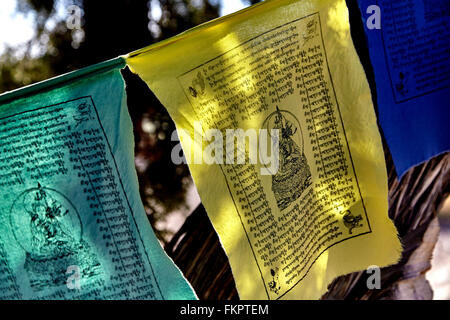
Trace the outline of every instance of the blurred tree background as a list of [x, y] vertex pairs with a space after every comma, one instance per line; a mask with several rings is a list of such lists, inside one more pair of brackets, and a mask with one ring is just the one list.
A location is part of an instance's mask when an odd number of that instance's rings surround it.
[[[40, 81], [128, 53], [177, 34], [202, 23], [218, 17], [223, 4], [221, 0], [117, 0], [113, 1], [87, 0], [16, 0], [16, 12], [34, 17], [35, 36], [21, 47], [7, 47], [0, 57], [0, 93]], [[129, 112], [134, 123], [136, 165], [139, 179], [141, 196], [148, 216], [160, 239], [166, 241], [168, 230], [155, 223], [164, 220], [166, 214], [178, 210], [186, 210], [186, 192], [192, 183], [187, 165], [174, 165], [170, 158], [171, 151], [176, 142], [172, 142], [170, 138], [175, 127], [167, 112], [148, 88], [136, 75], [125, 69], [123, 73], [127, 86]], [[81, 29], [69, 30], [72, 5], [81, 9]], [[241, 1], [249, 5], [258, 2], [258, 0]]]

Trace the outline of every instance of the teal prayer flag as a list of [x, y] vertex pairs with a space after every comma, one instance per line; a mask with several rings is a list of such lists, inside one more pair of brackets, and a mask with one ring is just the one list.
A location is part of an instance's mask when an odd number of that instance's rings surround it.
[[175, 265], [162, 249], [149, 224], [139, 194], [137, 177], [134, 164], [134, 141], [131, 121], [126, 105], [125, 85], [119, 70], [125, 66], [124, 59], [118, 58], [0, 96], [0, 299], [196, 299], [195, 293]]

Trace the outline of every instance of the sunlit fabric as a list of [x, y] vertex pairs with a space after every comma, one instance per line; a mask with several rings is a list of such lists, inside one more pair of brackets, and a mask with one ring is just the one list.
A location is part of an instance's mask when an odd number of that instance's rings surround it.
[[[244, 299], [315, 299], [321, 297], [334, 277], [375, 265], [384, 266], [394, 263], [399, 259], [401, 248], [395, 228], [387, 213], [387, 180], [383, 151], [367, 81], [350, 37], [347, 9], [343, 0], [297, 1], [277, 0], [264, 2], [235, 14], [205, 24], [173, 38], [130, 54], [126, 62], [148, 85], [167, 109], [175, 122], [184, 153], [202, 201], [228, 255], [240, 297]], [[271, 162], [270, 151], [276, 150], [276, 163]], [[243, 153], [246, 161], [238, 161]], [[247, 144], [239, 144], [239, 138]], [[235, 134], [228, 140], [231, 131]]]
[[173, 263], [164, 253], [147, 220], [139, 195], [133, 156], [134, 151], [131, 121], [127, 110], [124, 83], [119, 69], [124, 67], [124, 60], [120, 58], [0, 96], [0, 299], [196, 299], [195, 294]]

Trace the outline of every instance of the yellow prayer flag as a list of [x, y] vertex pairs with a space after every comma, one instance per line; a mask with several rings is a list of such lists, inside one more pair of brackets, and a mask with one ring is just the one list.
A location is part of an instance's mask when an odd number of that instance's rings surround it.
[[387, 178], [382, 146], [367, 81], [350, 37], [347, 7], [344, 0], [275, 0], [264, 2], [229, 16], [215, 20], [160, 43], [130, 54], [126, 62], [148, 85], [168, 110], [175, 122], [190, 169], [203, 203], [228, 255], [239, 294], [242, 299], [316, 299], [326, 292], [327, 285], [337, 276], [367, 268], [372, 265], [385, 266], [398, 261], [402, 249], [395, 228], [387, 213]]

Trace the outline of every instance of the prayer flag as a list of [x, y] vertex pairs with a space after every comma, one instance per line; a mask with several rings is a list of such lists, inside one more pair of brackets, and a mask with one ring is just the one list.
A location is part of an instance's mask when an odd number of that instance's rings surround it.
[[162, 249], [150, 226], [139, 196], [137, 177], [134, 164], [134, 143], [131, 120], [127, 111], [125, 89], [120, 70], [125, 64], [123, 57], [112, 60], [0, 96], [0, 299], [197, 299], [191, 287]]
[[398, 175], [402, 176], [409, 168], [423, 162], [436, 155], [450, 150], [450, 109], [448, 100], [450, 95], [450, 40], [450, 28], [449, 24], [450, 10], [450, 1], [446, 0], [425, 1], [421, 0], [383, 0], [379, 1], [359, 0], [358, 2], [361, 12], [371, 60], [375, 76], [379, 120], [385, 137], [389, 146]]
[[[168, 110], [176, 124], [179, 137], [173, 135], [173, 141], [179, 138], [199, 194], [229, 258], [239, 294], [242, 299], [319, 299], [335, 277], [375, 265], [381, 267], [394, 263], [399, 259], [401, 248], [395, 228], [387, 213], [387, 178], [382, 146], [368, 85], [350, 36], [347, 7], [344, 0], [277, 0], [264, 2], [229, 16], [212, 21], [172, 38], [130, 54], [126, 62], [148, 85]], [[181, 162], [179, 152], [174, 149], [172, 160]]]

